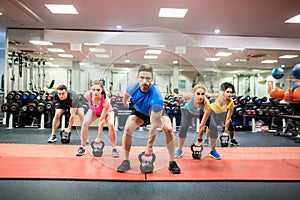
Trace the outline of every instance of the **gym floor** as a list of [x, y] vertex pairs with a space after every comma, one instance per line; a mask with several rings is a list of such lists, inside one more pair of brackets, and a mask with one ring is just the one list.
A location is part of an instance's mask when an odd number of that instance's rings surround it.
[[[211, 199], [221, 198], [226, 199], [295, 199], [300, 196], [300, 180], [286, 180], [264, 181], [260, 180], [254, 181], [241, 180], [219, 181], [202, 180], [192, 181], [179, 181], [171, 179], [167, 181], [116, 181], [116, 179], [108, 180], [82, 180], [44, 179], [0, 178], [0, 187], [1, 199], [122, 199], [190, 199], [194, 198]], [[52, 129], [24, 128], [20, 128], [8, 129], [4, 126], [0, 126], [0, 143], [7, 144], [39, 144], [48, 145], [51, 149], [62, 145], [59, 141], [53, 144], [46, 143], [48, 137]], [[300, 153], [299, 143], [295, 143], [295, 137], [291, 136], [274, 136], [273, 133], [251, 132], [241, 131], [235, 133], [235, 137], [241, 145], [240, 147], [227, 147], [236, 149], [247, 147], [297, 147], [296, 150]], [[138, 131], [134, 134], [133, 141], [133, 146], [145, 146], [147, 137], [147, 130], [142, 131]], [[71, 143], [68, 145], [74, 145], [79, 147], [80, 141], [79, 134], [80, 130], [79, 127], [72, 130]], [[165, 138], [163, 133], [158, 132], [155, 144], [156, 148], [165, 146]], [[97, 128], [90, 128], [89, 135], [89, 140], [92, 141], [95, 137], [97, 132]], [[121, 147], [122, 131], [117, 131], [117, 145], [121, 153]], [[189, 131], [187, 141], [187, 143], [191, 143], [195, 138], [196, 135], [194, 131]], [[109, 145], [107, 130], [104, 130], [103, 137], [105, 144]], [[74, 148], [74, 157], [77, 148]], [[0, 158], [6, 155], [1, 154]], [[24, 153], [28, 150], [24, 148]], [[274, 174], [279, 173], [274, 170]], [[221, 148], [219, 144], [217, 148]], [[296, 167], [300, 170], [300, 166]], [[175, 134], [177, 139], [177, 132]]]

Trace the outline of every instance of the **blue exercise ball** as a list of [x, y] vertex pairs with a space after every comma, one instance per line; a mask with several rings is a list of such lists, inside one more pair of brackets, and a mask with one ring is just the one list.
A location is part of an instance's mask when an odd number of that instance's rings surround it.
[[272, 70], [272, 74], [273, 78], [277, 79], [281, 79], [284, 75], [284, 70], [281, 68], [277, 67]]
[[292, 72], [293, 76], [297, 79], [300, 79], [300, 63], [298, 64], [296, 64], [293, 68]]
[[300, 88], [300, 82], [297, 83], [296, 82], [292, 88], [292, 92], [294, 92], [294, 90], [296, 90], [299, 86]]

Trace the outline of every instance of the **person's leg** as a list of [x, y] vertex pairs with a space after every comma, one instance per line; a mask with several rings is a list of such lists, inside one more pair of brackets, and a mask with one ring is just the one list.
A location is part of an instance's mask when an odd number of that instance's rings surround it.
[[175, 139], [173, 131], [171, 122], [167, 116], [162, 116], [161, 118], [162, 126], [161, 128], [164, 133], [166, 137], [166, 144], [169, 154], [170, 161], [169, 164], [169, 170], [174, 174], [180, 174], [180, 169], [177, 164], [174, 160], [175, 159], [174, 155], [175, 151]]
[[188, 129], [190, 125], [192, 120], [192, 116], [186, 109], [182, 109], [181, 114], [182, 112], [181, 123], [181, 124], [178, 135], [178, 149], [180, 149], [182, 151], [183, 146], [186, 139]]
[[112, 111], [108, 113], [106, 117], [106, 124], [107, 122], [109, 136], [112, 147], [112, 156], [115, 157], [119, 157], [119, 154], [116, 148], [116, 132], [114, 124], [114, 112]]
[[47, 141], [49, 143], [53, 143], [57, 141], [56, 135], [56, 131], [60, 124], [60, 119], [61, 115], [66, 111], [64, 110], [59, 108], [55, 110], [55, 114], [53, 119], [52, 122], [52, 132], [49, 137]]

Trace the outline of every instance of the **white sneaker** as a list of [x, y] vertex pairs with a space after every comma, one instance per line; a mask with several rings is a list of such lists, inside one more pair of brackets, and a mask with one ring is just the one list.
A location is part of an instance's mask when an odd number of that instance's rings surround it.
[[56, 135], [52, 135], [52, 133], [49, 137], [47, 142], [49, 143], [53, 143], [57, 141]]

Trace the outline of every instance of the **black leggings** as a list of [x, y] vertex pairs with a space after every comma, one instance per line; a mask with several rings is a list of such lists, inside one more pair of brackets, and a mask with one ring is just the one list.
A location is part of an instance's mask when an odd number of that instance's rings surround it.
[[188, 129], [192, 122], [192, 118], [195, 117], [200, 118], [200, 112], [199, 115], [195, 115], [191, 113], [187, 110], [185, 109], [181, 109], [181, 124], [178, 136], [180, 138], [186, 138]]

